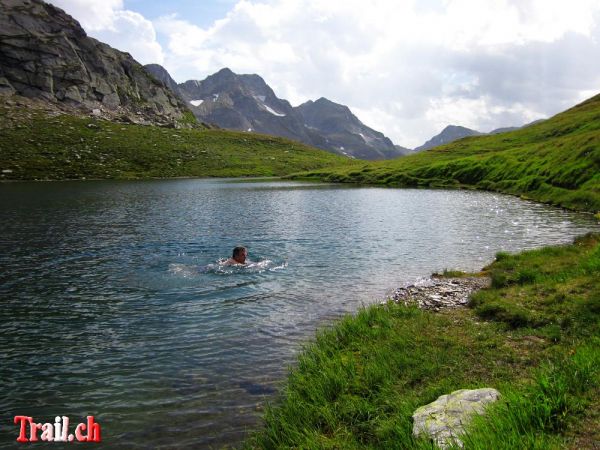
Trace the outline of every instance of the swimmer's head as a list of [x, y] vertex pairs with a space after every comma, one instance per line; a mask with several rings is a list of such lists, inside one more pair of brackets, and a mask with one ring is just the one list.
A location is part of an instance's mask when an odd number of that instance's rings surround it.
[[246, 248], [242, 246], [238, 246], [233, 249], [232, 258], [232, 259], [241, 264], [244, 264], [247, 256], [247, 250]]

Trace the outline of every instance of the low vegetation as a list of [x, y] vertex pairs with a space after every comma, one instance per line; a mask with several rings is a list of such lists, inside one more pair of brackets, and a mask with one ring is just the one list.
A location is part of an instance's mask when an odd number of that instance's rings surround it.
[[470, 137], [424, 152], [393, 160], [315, 171], [297, 177], [347, 183], [376, 184], [406, 187], [412, 186], [431, 187], [471, 188], [503, 192], [573, 209], [595, 212], [600, 211], [600, 94], [552, 118], [516, 131], [494, 135]]
[[25, 180], [102, 179], [121, 179], [163, 177], [209, 177], [276, 176], [348, 163], [348, 159], [295, 142], [265, 135], [199, 128], [193, 129], [179, 129], [110, 122], [105, 120], [61, 114], [48, 115], [47, 111], [15, 107], [0, 106], [0, 180]]
[[496, 387], [503, 398], [490, 409], [490, 415], [475, 422], [463, 439], [468, 449], [559, 448], [591, 448], [599, 441], [600, 386], [600, 234], [590, 234], [567, 246], [546, 248], [514, 255], [499, 253], [495, 262], [483, 270], [492, 278], [493, 287], [475, 293], [469, 308], [433, 313], [393, 303], [368, 307], [318, 333], [316, 340], [305, 348], [291, 372], [279, 399], [266, 410], [263, 429], [248, 440], [247, 448], [383, 448], [432, 448], [432, 443], [424, 438], [415, 439], [412, 435], [412, 414], [417, 407], [431, 402], [439, 396], [461, 388]]

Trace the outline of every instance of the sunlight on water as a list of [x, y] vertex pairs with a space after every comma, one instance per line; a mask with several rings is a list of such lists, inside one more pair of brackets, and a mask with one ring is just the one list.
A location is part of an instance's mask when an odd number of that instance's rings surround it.
[[[23, 413], [49, 420], [57, 414], [79, 418], [93, 413], [103, 428], [103, 448], [195, 448], [238, 444], [246, 432], [256, 426], [264, 400], [272, 399], [295, 355], [318, 327], [365, 304], [382, 300], [397, 287], [445, 269], [476, 270], [490, 262], [498, 251], [516, 252], [523, 249], [569, 242], [576, 235], [600, 228], [593, 218], [505, 196], [479, 192], [358, 188], [301, 183], [267, 182], [252, 183], [228, 180], [169, 180], [132, 182], [24, 183], [0, 185], [0, 294], [4, 305], [0, 310], [0, 447], [16, 438], [11, 417]], [[243, 266], [224, 265], [234, 246], [246, 245], [251, 263]]]

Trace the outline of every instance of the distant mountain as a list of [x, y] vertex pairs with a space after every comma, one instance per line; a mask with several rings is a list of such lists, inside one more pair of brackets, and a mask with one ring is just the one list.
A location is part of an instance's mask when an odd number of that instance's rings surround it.
[[259, 75], [238, 75], [225, 68], [201, 81], [191, 80], [179, 85], [179, 90], [192, 111], [199, 120], [216, 125], [223, 128], [267, 134], [284, 137], [307, 143], [311, 146], [313, 143], [299, 117], [287, 101], [279, 99]]
[[40, 0], [0, 0], [0, 93], [7, 95], [16, 95], [45, 102], [56, 108], [125, 119], [132, 122], [144, 123], [173, 124], [184, 117], [188, 110], [181, 100], [151, 76], [129, 55], [87, 36], [80, 24], [61, 9]]
[[402, 155], [408, 155], [414, 152], [413, 151], [413, 150], [399, 145], [395, 145], [395, 147], [398, 153], [399, 153]]
[[498, 134], [517, 130], [522, 127], [504, 127], [496, 129], [495, 129], [491, 131], [488, 133], [486, 133], [492, 135], [494, 134]]
[[414, 152], [424, 151], [441, 145], [449, 143], [468, 136], [472, 136], [481, 135], [482, 133], [462, 126], [448, 125], [443, 131], [426, 142], [422, 145], [414, 149]]
[[513, 131], [539, 123], [546, 119], [539, 119], [519, 127], [518, 126], [497, 128], [487, 133], [484, 133], [460, 126], [448, 125], [442, 132], [431, 139], [421, 146], [414, 149], [414, 152], [416, 152], [430, 149], [439, 145], [447, 144], [464, 137], [482, 135], [493, 135]]
[[353, 156], [360, 159], [388, 159], [397, 157], [401, 155], [391, 141], [381, 133], [366, 126], [353, 114], [347, 106], [338, 104], [324, 98], [320, 98], [316, 101], [309, 101], [295, 108], [302, 118], [305, 126], [325, 140], [325, 147], [334, 152]]
[[454, 188], [458, 186], [469, 186], [473, 188], [508, 193], [554, 205], [594, 213], [597, 217], [600, 210], [600, 194], [598, 177], [600, 173], [600, 98], [599, 94], [555, 116], [506, 135], [501, 134], [477, 136], [458, 142], [390, 162], [381, 162], [374, 165], [365, 163], [362, 171], [350, 166], [315, 171], [311, 174], [303, 174], [302, 177], [317, 180], [390, 185], [409, 187], [445, 186]]
[[338, 154], [361, 159], [383, 159], [401, 156], [403, 152], [396, 149], [393, 143], [381, 133], [366, 126], [346, 107], [322, 98], [314, 102], [310, 101], [295, 108], [286, 100], [279, 99], [265, 81], [259, 75], [239, 75], [225, 68], [201, 81], [191, 80], [172, 86], [174, 82], [166, 70], [158, 65], [145, 66], [148, 71], [180, 95], [198, 119], [203, 122], [216, 125], [223, 128], [261, 133], [290, 138]]

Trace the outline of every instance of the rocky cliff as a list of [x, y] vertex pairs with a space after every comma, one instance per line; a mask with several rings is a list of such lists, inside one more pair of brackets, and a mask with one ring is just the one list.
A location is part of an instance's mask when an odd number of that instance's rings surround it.
[[43, 100], [63, 109], [122, 119], [137, 123], [178, 124], [185, 118], [188, 111], [184, 103], [162, 83], [147, 73], [145, 69], [129, 55], [87, 36], [80, 24], [61, 9], [38, 0], [0, 0], [0, 95], [14, 95]]

